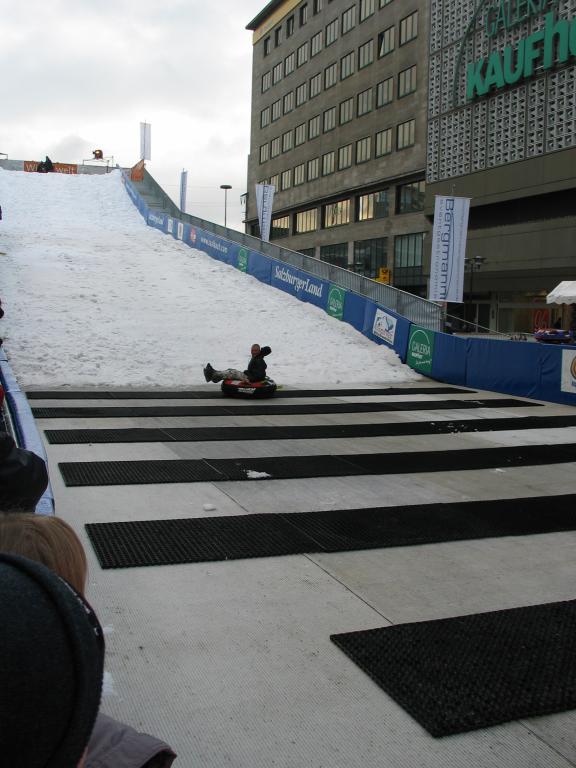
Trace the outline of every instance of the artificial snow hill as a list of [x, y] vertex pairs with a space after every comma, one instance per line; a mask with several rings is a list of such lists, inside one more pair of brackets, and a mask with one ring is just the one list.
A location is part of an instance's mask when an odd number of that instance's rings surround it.
[[273, 352], [269, 360], [269, 375], [286, 386], [306, 384], [351, 384], [414, 381], [421, 377], [401, 362], [393, 351], [373, 343], [349, 326], [302, 302], [147, 226], [125, 191], [119, 170], [105, 175], [38, 174], [0, 169], [0, 202], [3, 212], [0, 236], [0, 294], [6, 313], [0, 328], [9, 361], [23, 387], [155, 387], [184, 388], [205, 382], [201, 368], [209, 361], [216, 367], [246, 367], [252, 342], [271, 345]]

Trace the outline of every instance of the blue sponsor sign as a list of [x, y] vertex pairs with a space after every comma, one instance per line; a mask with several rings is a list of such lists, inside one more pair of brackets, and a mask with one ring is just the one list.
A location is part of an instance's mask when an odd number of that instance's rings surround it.
[[325, 281], [280, 262], [272, 261], [271, 277], [270, 281], [271, 285], [295, 296], [301, 300], [314, 304], [319, 307], [325, 309], [327, 305], [327, 300], [329, 288], [329, 283]]

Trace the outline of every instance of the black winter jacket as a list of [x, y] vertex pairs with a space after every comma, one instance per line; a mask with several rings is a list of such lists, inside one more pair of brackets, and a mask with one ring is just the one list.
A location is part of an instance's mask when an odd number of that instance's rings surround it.
[[261, 348], [259, 355], [252, 357], [249, 362], [247, 370], [243, 371], [251, 382], [262, 381], [266, 376], [267, 365], [263, 358], [271, 353], [271, 348], [266, 346]]
[[48, 482], [48, 476], [45, 462], [35, 454], [27, 450], [18, 448], [9, 434], [5, 432], [0, 432], [0, 511], [9, 511], [14, 508], [23, 511], [33, 511], [38, 501], [46, 489]]

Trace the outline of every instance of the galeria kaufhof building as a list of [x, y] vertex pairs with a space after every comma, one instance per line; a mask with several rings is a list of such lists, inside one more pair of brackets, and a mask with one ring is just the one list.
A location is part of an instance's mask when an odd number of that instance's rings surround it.
[[476, 272], [467, 272], [465, 287], [468, 318], [478, 312], [480, 323], [493, 329], [525, 331], [556, 318], [560, 308], [547, 315], [545, 296], [562, 280], [576, 279], [576, 0], [430, 0], [430, 42], [426, 213], [432, 218], [435, 194], [453, 194], [471, 198], [467, 258], [480, 266]]
[[246, 28], [253, 30], [253, 57], [251, 143], [248, 171], [246, 229], [250, 234], [259, 235], [254, 184], [264, 182], [275, 185], [271, 239], [283, 245], [371, 277], [378, 276], [380, 268], [390, 268], [394, 285], [425, 295], [426, 287], [423, 264], [425, 238], [432, 228], [424, 212], [427, 105], [428, 0], [272, 0]]

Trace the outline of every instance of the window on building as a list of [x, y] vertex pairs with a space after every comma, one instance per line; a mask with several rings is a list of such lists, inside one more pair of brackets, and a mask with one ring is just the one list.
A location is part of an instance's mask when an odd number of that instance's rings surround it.
[[290, 90], [290, 92], [284, 95], [283, 102], [283, 108], [284, 114], [286, 114], [293, 110], [294, 106], [294, 92]]
[[296, 233], [303, 233], [313, 231], [318, 229], [318, 210], [315, 208], [297, 213], [295, 219], [295, 229]]
[[394, 244], [394, 284], [405, 288], [412, 287], [416, 288], [424, 283], [422, 260], [424, 232], [406, 235], [396, 236]]
[[296, 88], [296, 108], [306, 102], [307, 98], [307, 90], [308, 84], [305, 82], [301, 84]]
[[371, 137], [364, 137], [366, 138], [359, 139], [356, 143], [356, 163], [359, 164], [370, 160], [371, 154]]
[[287, 18], [286, 23], [286, 37], [288, 38], [292, 36], [294, 32], [294, 15], [292, 15]]
[[320, 247], [320, 259], [323, 261], [342, 268], [347, 269], [348, 267], [348, 243], [341, 243], [337, 244], [332, 244]]
[[290, 151], [293, 147], [293, 134], [292, 130], [285, 132], [282, 136], [282, 152]]
[[392, 152], [392, 128], [388, 128], [376, 133], [376, 138], [375, 155], [378, 157], [388, 154]]
[[332, 107], [327, 110], [323, 113], [323, 131], [324, 133], [328, 132], [332, 130], [336, 127], [336, 107]]
[[276, 137], [271, 141], [270, 154], [272, 158], [276, 157], [280, 154], [281, 148], [281, 141], [280, 137]]
[[314, 35], [311, 39], [311, 57], [313, 57], [319, 53], [322, 49], [322, 32], [318, 32], [318, 33]]
[[361, 69], [369, 65], [373, 62], [374, 52], [374, 47], [373, 40], [371, 39], [359, 47], [358, 52], [358, 68]]
[[323, 8], [323, 0], [313, 0], [313, 14], [315, 15], [319, 13]]
[[308, 19], [308, 5], [309, 4], [305, 3], [300, 7], [299, 12], [299, 26], [303, 26], [307, 23]]
[[283, 217], [272, 218], [271, 224], [270, 237], [271, 240], [289, 236], [290, 232], [290, 220], [289, 216], [281, 216]]
[[355, 51], [352, 51], [345, 56], [341, 58], [340, 65], [340, 77], [342, 81], [354, 73], [355, 59]]
[[323, 206], [323, 227], [326, 228], [348, 224], [350, 220], [350, 199], [346, 199], [327, 204]]
[[293, 51], [290, 55], [285, 58], [284, 63], [284, 75], [286, 76], [290, 74], [294, 71], [295, 67], [295, 54]]
[[379, 0], [379, 7], [382, 8], [391, 3], [393, 1], [391, 0]]
[[357, 115], [358, 117], [368, 113], [372, 110], [372, 87], [359, 93], [357, 97]]
[[303, 163], [298, 165], [294, 168], [293, 180], [294, 186], [302, 185], [305, 181], [305, 175], [306, 165], [307, 164]]
[[416, 91], [417, 67], [414, 65], [399, 72], [398, 77], [398, 97], [400, 98]]
[[354, 242], [354, 268], [355, 272], [369, 278], [373, 279], [379, 276], [379, 269], [388, 265], [387, 254], [388, 239], [385, 237]]
[[309, 120], [308, 139], [314, 139], [320, 135], [321, 127], [320, 115], [317, 115]]
[[269, 71], [262, 76], [262, 93], [266, 92], [271, 86], [271, 72]]
[[281, 27], [277, 27], [274, 33], [275, 47], [277, 47], [281, 44], [282, 38], [282, 32]]
[[272, 74], [272, 85], [276, 84], [282, 79], [283, 73], [283, 68], [282, 61], [273, 67]]
[[415, 120], [411, 119], [397, 126], [397, 138], [396, 145], [398, 150], [414, 145], [415, 141]]
[[281, 188], [283, 191], [291, 188], [292, 184], [292, 169], [289, 169], [281, 173]]
[[353, 119], [354, 109], [354, 99], [355, 98], [351, 97], [340, 103], [340, 116], [339, 121], [341, 125], [351, 121]]
[[279, 120], [282, 114], [282, 102], [280, 99], [272, 103], [271, 108], [271, 118], [272, 122]]
[[352, 165], [352, 144], [348, 144], [339, 148], [338, 153], [338, 170], [342, 170], [347, 168]]
[[352, 6], [343, 12], [342, 17], [342, 27], [341, 25], [342, 35], [353, 29], [356, 23], [356, 5], [352, 5]]
[[392, 102], [393, 98], [393, 90], [394, 78], [390, 77], [376, 85], [376, 107], [378, 108], [386, 105]]
[[415, 11], [400, 21], [400, 36], [399, 34], [400, 45], [402, 45], [417, 37], [418, 31], [418, 11]]
[[378, 57], [381, 58], [394, 50], [395, 44], [395, 26], [390, 26], [378, 35]]
[[357, 211], [357, 221], [363, 221], [385, 218], [389, 215], [389, 204], [388, 189], [364, 195], [358, 196]]
[[335, 150], [327, 153], [322, 156], [322, 175], [325, 176], [332, 174], [335, 170]]
[[418, 212], [424, 210], [425, 190], [425, 181], [421, 180], [415, 182], [399, 185], [397, 188], [397, 203], [396, 207], [397, 213], [401, 213]]
[[375, 0], [360, 0], [360, 22], [364, 21], [365, 19], [374, 14], [375, 10]]
[[260, 126], [262, 128], [266, 127], [270, 122], [270, 107], [266, 107], [265, 109], [261, 111]]
[[326, 26], [325, 31], [325, 46], [327, 47], [335, 42], [338, 37], [338, 18], [336, 18]]
[[278, 174], [276, 174], [270, 177], [270, 185], [272, 185], [275, 189], [277, 191], [279, 190], [280, 178]]
[[270, 54], [271, 48], [271, 40], [270, 36], [265, 37], [263, 43], [263, 48], [264, 56], [268, 56]]
[[322, 89], [322, 73], [318, 73], [310, 79], [309, 98], [312, 99], [320, 93]]
[[295, 146], [299, 146], [306, 142], [306, 123], [303, 123], [296, 126], [295, 131], [295, 141], [294, 139]]
[[338, 66], [337, 61], [326, 68], [324, 72], [324, 88], [327, 89], [336, 85], [338, 78]]
[[311, 247], [313, 248], [302, 248], [298, 251], [303, 255], [306, 256], [313, 258], [315, 258], [315, 247]]
[[313, 181], [319, 177], [319, 161], [318, 157], [308, 161], [307, 167], [307, 171], [308, 181]]
[[259, 153], [260, 163], [262, 163], [266, 162], [269, 158], [269, 144], [267, 143], [265, 144], [260, 146]]
[[309, 44], [310, 43], [306, 42], [297, 49], [297, 66], [299, 67], [303, 65], [308, 61], [309, 55]]

